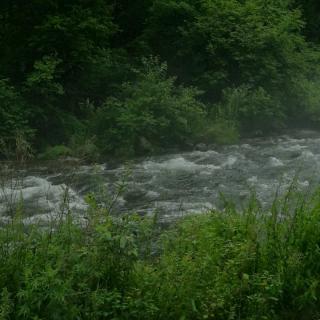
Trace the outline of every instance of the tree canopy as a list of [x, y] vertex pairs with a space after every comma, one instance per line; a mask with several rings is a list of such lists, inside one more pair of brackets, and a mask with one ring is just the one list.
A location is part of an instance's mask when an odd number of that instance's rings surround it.
[[[105, 152], [115, 154], [129, 143], [133, 155], [142, 149], [138, 142], [145, 139], [160, 147], [195, 141], [206, 134], [200, 128], [208, 129], [220, 122], [231, 121], [241, 134], [263, 133], [295, 123], [317, 124], [320, 115], [319, 74], [319, 43], [318, 28], [320, 7], [317, 1], [281, 0], [141, 0], [137, 1], [85, 0], [38, 0], [24, 1], [14, 0], [0, 4], [0, 39], [2, 46], [0, 54], [0, 113], [3, 124], [0, 131], [3, 139], [10, 140], [19, 130], [39, 151], [48, 145], [69, 143], [76, 136], [97, 141], [97, 145], [104, 145]], [[192, 126], [192, 115], [204, 125]]]

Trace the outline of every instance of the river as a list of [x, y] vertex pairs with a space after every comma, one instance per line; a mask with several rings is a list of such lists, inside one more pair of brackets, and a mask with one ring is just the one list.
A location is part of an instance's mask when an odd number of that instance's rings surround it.
[[[276, 192], [283, 193], [296, 177], [296, 185], [299, 190], [308, 192], [316, 187], [320, 180], [320, 133], [312, 131], [295, 131], [282, 136], [246, 140], [236, 145], [220, 147], [203, 151], [195, 151], [162, 155], [138, 159], [127, 164], [111, 165], [107, 163], [93, 166], [55, 165], [50, 164], [32, 165], [23, 170], [15, 170], [9, 174], [12, 179], [2, 179], [0, 190], [0, 214], [2, 220], [6, 220], [19, 203], [23, 203], [23, 210], [28, 221], [45, 221], [58, 214], [62, 209], [61, 204], [67, 196], [68, 209], [75, 214], [81, 215], [87, 208], [85, 196], [94, 192], [99, 202], [112, 207], [114, 213], [135, 212], [145, 215], [157, 212], [161, 220], [170, 220], [186, 214], [203, 212], [215, 208], [222, 208], [222, 196], [233, 201], [239, 206], [244, 205], [253, 191], [263, 207], [271, 204]], [[2, 172], [6, 171], [3, 163]]]

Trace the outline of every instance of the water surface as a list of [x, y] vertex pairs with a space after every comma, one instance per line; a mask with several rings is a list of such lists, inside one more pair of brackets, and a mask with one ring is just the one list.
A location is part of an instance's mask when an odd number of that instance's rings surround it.
[[[112, 166], [107, 163], [95, 166], [55, 166], [44, 164], [40, 167], [30, 167], [23, 171], [15, 171], [15, 178], [19, 175], [19, 179], [1, 184], [0, 197], [0, 210], [3, 220], [18, 201], [23, 199], [24, 208], [30, 219], [46, 219], [62, 211], [61, 204], [67, 195], [68, 205], [71, 211], [81, 214], [86, 208], [85, 195], [94, 192], [107, 203], [111, 202], [115, 212], [137, 212], [143, 214], [150, 214], [157, 212], [162, 219], [168, 220], [182, 215], [222, 207], [221, 194], [231, 199], [240, 206], [247, 201], [250, 194], [254, 189], [262, 205], [266, 206], [272, 202], [277, 191], [284, 192], [297, 176], [297, 187], [303, 191], [310, 190], [316, 187], [320, 180], [320, 133], [311, 131], [298, 131], [276, 137], [246, 140], [237, 145], [221, 147], [202, 152], [196, 151], [170, 154], [139, 159], [130, 163]], [[124, 185], [124, 191], [117, 195], [117, 190]]]

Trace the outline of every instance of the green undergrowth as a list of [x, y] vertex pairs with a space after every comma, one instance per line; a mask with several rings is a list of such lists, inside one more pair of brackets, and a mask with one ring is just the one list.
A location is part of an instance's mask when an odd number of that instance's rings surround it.
[[45, 229], [34, 225], [25, 226], [22, 222], [20, 209], [11, 224], [3, 226], [0, 230], [0, 319], [224, 319], [319, 319], [320, 313], [319, 293], [320, 289], [320, 193], [316, 192], [307, 199], [291, 189], [282, 199], [276, 200], [270, 210], [262, 210], [258, 202], [253, 198], [246, 209], [238, 213], [232, 205], [227, 204], [223, 211], [215, 211], [181, 219], [164, 229], [153, 219], [130, 215], [111, 217], [108, 210], [98, 205], [92, 197], [88, 197], [89, 208], [85, 219], [73, 219], [69, 211]]

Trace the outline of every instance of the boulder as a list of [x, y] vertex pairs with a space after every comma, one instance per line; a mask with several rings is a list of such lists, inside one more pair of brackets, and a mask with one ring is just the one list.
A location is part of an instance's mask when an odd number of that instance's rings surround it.
[[153, 145], [144, 137], [140, 137], [139, 142], [139, 147], [142, 152], [147, 153], [152, 153], [154, 150]]
[[197, 151], [201, 151], [203, 152], [208, 150], [208, 146], [207, 145], [203, 143], [198, 143], [200, 144], [197, 144], [195, 148]]

